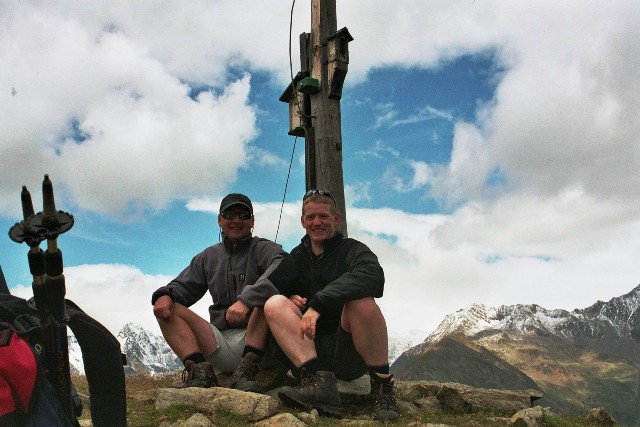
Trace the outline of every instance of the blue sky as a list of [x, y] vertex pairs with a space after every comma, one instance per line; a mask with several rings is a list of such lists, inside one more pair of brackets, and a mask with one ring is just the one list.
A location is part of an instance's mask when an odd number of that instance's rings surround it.
[[[392, 334], [420, 341], [448, 314], [477, 302], [488, 305], [536, 303], [548, 308], [579, 308], [629, 292], [640, 280], [637, 263], [640, 253], [640, 117], [640, 29], [640, 4], [634, 1], [588, 3], [576, 1], [515, 4], [496, 1], [439, 2], [402, 0], [386, 7], [359, 0], [337, 3], [338, 28], [347, 27], [354, 38], [342, 101], [343, 165], [349, 234], [367, 243], [379, 256], [387, 278], [385, 296], [379, 300]], [[288, 106], [277, 100], [289, 83], [289, 2], [201, 1], [186, 8], [178, 1], [137, 4], [126, 2], [4, 2], [0, 7], [0, 228], [7, 230], [21, 217], [19, 191], [24, 184], [32, 191], [36, 211], [42, 208], [40, 189], [44, 173], [49, 174], [55, 187], [57, 208], [75, 214], [75, 227], [61, 238], [69, 296], [115, 332], [130, 320], [157, 331], [149, 302], [151, 292], [178, 274], [196, 253], [218, 240], [215, 210], [227, 192], [244, 192], [256, 205], [256, 234], [274, 240], [279, 220], [278, 242], [290, 250], [300, 239], [299, 202], [304, 190], [304, 139], [297, 139], [284, 206], [281, 206], [295, 138], [288, 135]], [[0, 263], [14, 293], [28, 295], [31, 280], [25, 255], [28, 248], [0, 238]], [[310, 3], [297, 1], [293, 17], [293, 74], [298, 71], [297, 35], [310, 29]]]

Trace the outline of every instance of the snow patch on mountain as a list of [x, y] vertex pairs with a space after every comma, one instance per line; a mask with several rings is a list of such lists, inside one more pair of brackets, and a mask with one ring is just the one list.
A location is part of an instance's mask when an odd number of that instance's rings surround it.
[[[181, 368], [182, 364], [167, 344], [163, 337], [152, 333], [135, 324], [127, 323], [118, 334], [117, 338], [120, 343], [121, 348], [121, 352], [125, 354], [128, 363], [124, 370], [128, 373], [137, 372], [149, 374], [155, 374], [170, 371]], [[85, 374], [82, 358], [81, 349], [75, 337], [69, 330], [69, 358], [72, 373]]]
[[554, 335], [565, 338], [587, 337], [592, 338], [614, 337], [640, 339], [640, 285], [626, 295], [616, 297], [605, 303], [600, 301], [587, 308], [570, 311], [559, 309], [548, 310], [537, 305], [516, 305], [493, 307], [488, 307], [482, 304], [474, 304], [467, 308], [446, 316], [439, 326], [427, 338], [424, 343], [433, 343], [452, 333], [462, 333], [468, 336], [473, 336], [488, 330], [499, 330], [530, 335]]

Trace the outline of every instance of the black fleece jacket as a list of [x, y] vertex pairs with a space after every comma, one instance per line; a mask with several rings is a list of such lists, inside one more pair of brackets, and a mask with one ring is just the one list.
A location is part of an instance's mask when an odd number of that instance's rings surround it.
[[309, 236], [303, 237], [302, 242], [290, 252], [297, 268], [298, 281], [292, 286], [281, 286], [277, 289], [285, 296], [298, 295], [307, 298], [307, 306], [312, 308], [321, 314], [316, 327], [317, 334], [321, 335], [336, 331], [340, 323], [340, 319], [343, 307], [346, 302], [367, 297], [382, 298], [384, 287], [384, 272], [378, 261], [377, 256], [363, 243], [351, 238], [345, 238], [341, 233], [337, 233], [334, 237], [325, 241], [322, 256], [316, 257], [311, 251]]

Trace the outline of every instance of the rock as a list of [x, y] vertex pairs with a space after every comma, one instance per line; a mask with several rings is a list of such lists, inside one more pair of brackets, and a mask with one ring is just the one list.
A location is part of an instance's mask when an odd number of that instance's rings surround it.
[[500, 390], [476, 388], [456, 383], [448, 383], [409, 381], [398, 381], [396, 385], [396, 397], [409, 401], [416, 401], [427, 396], [436, 396], [444, 408], [461, 413], [468, 413], [480, 409], [491, 410], [508, 417], [522, 409], [530, 408], [533, 401], [543, 397], [540, 392], [533, 390]]
[[366, 374], [361, 377], [352, 381], [337, 380], [338, 389], [339, 393], [345, 395], [349, 395], [366, 396], [370, 394], [371, 387], [370, 384], [370, 378], [368, 374]]
[[443, 386], [437, 394], [436, 397], [441, 403], [444, 408], [453, 412], [458, 413], [470, 413], [474, 407], [470, 403], [466, 401], [459, 390], [455, 388], [447, 386]]
[[309, 412], [301, 412], [296, 414], [296, 417], [302, 421], [306, 423], [317, 423], [319, 418], [319, 414], [317, 410], [313, 409]]
[[407, 401], [414, 401], [420, 398], [428, 396], [435, 396], [442, 386], [442, 383], [419, 381], [395, 381], [395, 392], [396, 398], [400, 398]]
[[408, 424], [406, 425], [409, 427], [450, 427], [449, 425], [445, 424], [426, 423], [422, 423], [417, 421], [415, 421]]
[[382, 422], [374, 421], [370, 419], [362, 420], [364, 419], [343, 419], [336, 422], [336, 424], [341, 426], [358, 427], [369, 427], [378, 425], [382, 425]]
[[192, 404], [201, 411], [210, 414], [217, 409], [228, 410], [236, 414], [247, 417], [253, 421], [257, 421], [275, 415], [282, 406], [278, 400], [266, 395], [235, 390], [218, 387], [206, 388], [187, 388], [183, 389], [167, 388], [159, 389], [155, 405], [156, 410], [162, 410], [174, 404]]
[[143, 390], [145, 391], [140, 391], [130, 394], [130, 397], [134, 400], [140, 403], [154, 403], [157, 397], [157, 390]]
[[519, 411], [513, 415], [510, 419], [510, 426], [517, 427], [540, 427], [543, 425], [542, 423], [545, 413], [545, 409], [539, 406], [525, 409]]
[[590, 410], [589, 414], [587, 416], [587, 423], [594, 424], [600, 426], [612, 426], [617, 424], [616, 422], [609, 413], [606, 408], [602, 407], [597, 407]]
[[428, 397], [418, 399], [414, 402], [417, 407], [423, 412], [431, 414], [439, 413], [443, 410], [443, 406], [436, 396], [426, 396]]
[[306, 424], [300, 420], [290, 413], [282, 413], [267, 419], [258, 422], [254, 424], [257, 427], [306, 427]]
[[[461, 413], [469, 413], [478, 410], [488, 410], [496, 412], [502, 416], [509, 417], [524, 409], [530, 409], [532, 401], [543, 396], [539, 392], [532, 390], [503, 390], [481, 389], [454, 383], [444, 383], [421, 381], [395, 381], [396, 400], [401, 414], [426, 413], [436, 413], [446, 409]], [[131, 397], [142, 402], [155, 402], [156, 410], [162, 410], [173, 404], [183, 403], [193, 405], [206, 416], [213, 413], [216, 409], [223, 409], [248, 418], [252, 421], [268, 420], [278, 414], [283, 406], [277, 396], [278, 389], [272, 390], [267, 394], [250, 393], [221, 387], [215, 387], [209, 389], [189, 388], [185, 389], [175, 388], [168, 388], [136, 393]], [[368, 397], [370, 389], [369, 377], [366, 375], [352, 382], [339, 381], [339, 392], [344, 396]], [[318, 415], [311, 413], [295, 414], [299, 421], [313, 424], [318, 422]], [[529, 426], [523, 417], [520, 425]], [[350, 403], [358, 405], [357, 400], [351, 399]], [[363, 399], [361, 404], [366, 405], [368, 401]], [[611, 425], [604, 421], [599, 425]]]
[[396, 404], [400, 414], [402, 415], [405, 414], [411, 415], [420, 413], [422, 411], [421, 410], [417, 405], [400, 399], [396, 399]]
[[534, 390], [498, 390], [477, 388], [455, 383], [443, 383], [428, 381], [396, 381], [395, 393], [397, 398], [412, 402], [428, 396], [439, 396], [446, 401], [441, 401], [446, 408], [466, 412], [470, 410], [483, 409], [493, 410], [505, 416], [509, 417], [518, 411], [532, 406], [532, 402], [543, 397], [541, 392]]
[[177, 427], [213, 427], [214, 425], [211, 420], [204, 415], [200, 413], [196, 413], [185, 421], [180, 423], [174, 424]]

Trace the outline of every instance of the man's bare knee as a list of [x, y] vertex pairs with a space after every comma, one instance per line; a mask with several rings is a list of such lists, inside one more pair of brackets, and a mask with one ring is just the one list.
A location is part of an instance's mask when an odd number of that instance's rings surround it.
[[344, 307], [343, 312], [350, 317], [354, 316], [361, 319], [368, 319], [376, 317], [381, 315], [381, 311], [375, 301], [373, 297], [364, 298], [347, 302]]
[[264, 306], [264, 314], [267, 319], [272, 319], [282, 312], [286, 307], [289, 301], [285, 296], [281, 295], [275, 295], [268, 299]]

